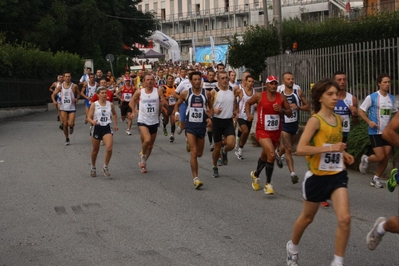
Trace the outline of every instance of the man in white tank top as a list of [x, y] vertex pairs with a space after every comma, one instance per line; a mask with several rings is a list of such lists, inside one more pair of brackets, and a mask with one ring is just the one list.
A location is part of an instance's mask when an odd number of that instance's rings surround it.
[[[155, 82], [153, 75], [147, 73], [144, 77], [142, 84], [143, 84], [143, 88], [135, 91], [133, 98], [129, 103], [130, 108], [132, 109], [131, 118], [134, 120], [136, 111], [138, 114], [138, 118], [137, 123], [139, 128], [141, 141], [142, 141], [142, 152], [139, 164], [142, 173], [147, 173], [146, 163], [151, 153], [156, 137], [159, 124], [160, 110], [161, 110], [160, 105], [161, 99], [163, 99], [163, 93], [159, 90], [153, 87]], [[137, 110], [137, 104], [139, 104], [139, 110]]]
[[[76, 104], [79, 99], [80, 93], [79, 89], [77, 85], [71, 82], [71, 73], [67, 71], [64, 74], [64, 82], [59, 86], [55, 90], [51, 96], [53, 103], [55, 106], [58, 104], [55, 99], [56, 95], [60, 92], [61, 93], [60, 112], [61, 120], [63, 125], [63, 129], [66, 140], [65, 144], [66, 146], [70, 144], [69, 135], [73, 133], [74, 129], [75, 118], [76, 110]], [[68, 126], [69, 128], [69, 134], [68, 131]]]

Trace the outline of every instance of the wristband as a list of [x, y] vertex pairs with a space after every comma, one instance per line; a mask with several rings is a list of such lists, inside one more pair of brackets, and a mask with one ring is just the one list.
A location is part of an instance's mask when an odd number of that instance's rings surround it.
[[175, 112], [175, 116], [180, 116], [179, 112]]

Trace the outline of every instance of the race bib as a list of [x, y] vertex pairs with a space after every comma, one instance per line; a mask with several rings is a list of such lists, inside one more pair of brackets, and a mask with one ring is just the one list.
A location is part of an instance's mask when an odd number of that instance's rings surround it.
[[[326, 171], [332, 171], [334, 172], [343, 170], [343, 153], [339, 152], [325, 152], [327, 153], [322, 153], [321, 156], [319, 164], [319, 170]], [[323, 144], [323, 148], [325, 146], [332, 146], [332, 144]]]
[[279, 130], [280, 116], [278, 115], [265, 115], [265, 120], [264, 118], [265, 124], [265, 130], [270, 131], [274, 131]]
[[285, 115], [284, 114], [284, 119], [285, 123], [290, 123], [297, 122], [298, 120], [298, 111], [293, 109], [292, 110], [292, 115], [293, 116], [289, 117]]
[[199, 123], [203, 122], [203, 120], [204, 110], [201, 108], [196, 108], [190, 107], [189, 112], [189, 117], [188, 121], [190, 122]]
[[132, 96], [132, 94], [130, 93], [126, 93], [122, 94], [124, 95], [124, 101], [129, 102], [131, 100]]
[[154, 109], [156, 109], [154, 105], [150, 104], [147, 104], [146, 110], [145, 108], [148, 117], [152, 117], [156, 115], [155, 112], [156, 110]]
[[170, 105], [175, 105], [176, 103], [176, 99], [174, 97], [170, 96], [168, 99], [169, 106]]
[[350, 130], [350, 119], [349, 115], [343, 115], [341, 116], [343, 119], [342, 123], [343, 131], [344, 132], [349, 132]]
[[101, 126], [105, 126], [108, 125], [108, 117], [102, 116], [100, 119], [99, 123]]

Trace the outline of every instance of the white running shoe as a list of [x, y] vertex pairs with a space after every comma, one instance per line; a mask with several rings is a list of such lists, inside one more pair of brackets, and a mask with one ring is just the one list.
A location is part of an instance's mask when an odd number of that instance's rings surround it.
[[360, 164], [359, 165], [359, 170], [362, 174], [366, 174], [367, 172], [368, 166], [368, 162], [366, 162], [366, 159], [369, 157], [366, 155], [362, 155]]
[[126, 132], [127, 135], [132, 135], [129, 129], [127, 129]]
[[292, 253], [289, 246], [292, 245], [292, 241], [291, 240], [287, 243], [286, 247], [287, 255], [286, 261], [288, 266], [298, 266], [298, 253]]

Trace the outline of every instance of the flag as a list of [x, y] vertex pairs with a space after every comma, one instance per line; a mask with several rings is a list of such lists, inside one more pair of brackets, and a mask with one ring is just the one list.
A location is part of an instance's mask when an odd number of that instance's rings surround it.
[[195, 62], [195, 45], [196, 41], [194, 36], [193, 35], [192, 44], [192, 51], [193, 59]]
[[346, 12], [350, 12], [351, 7], [350, 4], [350, 0], [347, 0], [346, 3], [346, 7], [345, 5]]
[[212, 36], [210, 36], [210, 42], [212, 54], [212, 60], [216, 60], [215, 51], [215, 45], [214, 40]]

